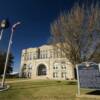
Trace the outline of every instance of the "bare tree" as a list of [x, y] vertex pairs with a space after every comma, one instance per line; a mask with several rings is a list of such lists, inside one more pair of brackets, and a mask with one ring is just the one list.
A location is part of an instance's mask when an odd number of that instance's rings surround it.
[[58, 19], [54, 21], [51, 25], [51, 30], [52, 40], [51, 42], [53, 43], [54, 47], [60, 48], [65, 54], [67, 59], [74, 65], [80, 63], [84, 61], [93, 61], [93, 58], [96, 53], [97, 55], [98, 48], [100, 51], [100, 11], [99, 4], [93, 5], [92, 3], [90, 7], [82, 5], [83, 6], [79, 6], [77, 3], [69, 12], [61, 14]]

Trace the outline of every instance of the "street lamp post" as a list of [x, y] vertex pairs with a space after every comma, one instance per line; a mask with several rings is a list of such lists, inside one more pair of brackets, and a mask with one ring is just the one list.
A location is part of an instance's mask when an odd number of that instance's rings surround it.
[[15, 23], [14, 25], [12, 25], [10, 38], [8, 46], [6, 59], [5, 63], [3, 76], [1, 86], [3, 88], [5, 83], [5, 79], [7, 66], [8, 62], [9, 55], [12, 42], [13, 35], [15, 28], [21, 23], [19, 22]]
[[4, 29], [8, 28], [9, 27], [9, 23], [8, 19], [5, 19], [1, 21], [0, 24], [1, 31], [0, 34], [0, 39], [1, 41], [2, 37]]
[[2, 37], [4, 29], [1, 29], [0, 35], [0, 39], [1, 41]]

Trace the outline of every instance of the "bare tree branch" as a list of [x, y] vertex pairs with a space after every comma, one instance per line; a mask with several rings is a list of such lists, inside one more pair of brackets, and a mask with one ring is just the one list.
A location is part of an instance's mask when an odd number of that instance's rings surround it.
[[[100, 42], [100, 8], [98, 4], [94, 5], [93, 4], [89, 7], [86, 6], [86, 8], [84, 5], [80, 6], [77, 4], [68, 12], [60, 15], [58, 19], [54, 21], [51, 25], [51, 29], [52, 39], [53, 37], [52, 42], [53, 46], [59, 48], [65, 53], [67, 59], [74, 65], [78, 63], [92, 59], [100, 47], [98, 45]], [[96, 37], [97, 33], [99, 34], [97, 38]], [[99, 42], [97, 42], [98, 40]]]

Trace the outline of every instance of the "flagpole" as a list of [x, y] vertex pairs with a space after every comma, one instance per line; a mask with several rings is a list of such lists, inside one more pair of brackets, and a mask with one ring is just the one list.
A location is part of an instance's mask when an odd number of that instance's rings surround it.
[[15, 23], [14, 25], [12, 25], [10, 38], [8, 46], [7, 54], [4, 68], [3, 79], [2, 80], [1, 87], [4, 87], [5, 82], [6, 72], [8, 61], [9, 56], [10, 52], [10, 48], [11, 48], [12, 41], [14, 30], [16, 27], [17, 26], [21, 23], [19, 22]]

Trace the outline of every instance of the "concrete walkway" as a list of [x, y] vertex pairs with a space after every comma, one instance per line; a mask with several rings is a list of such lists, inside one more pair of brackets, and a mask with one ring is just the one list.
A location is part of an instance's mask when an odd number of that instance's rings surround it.
[[[44, 79], [17, 79], [15, 80], [7, 80], [4, 82], [8, 83], [12, 83], [21, 82], [34, 81], [40, 81], [41, 80], [42, 81]], [[75, 80], [65, 80], [68, 82], [78, 82]], [[60, 80], [56, 80], [54, 81], [58, 81]], [[1, 82], [0, 81], [0, 83], [1, 83]]]
[[99, 99], [100, 100], [100, 95], [89, 95], [86, 94], [78, 96], [75, 97], [82, 98], [86, 98], [90, 99], [93, 98], [94, 100]]
[[32, 79], [21, 79], [23, 80], [20, 79], [18, 80], [6, 80], [5, 83], [13, 83], [22, 82], [33, 81]]

